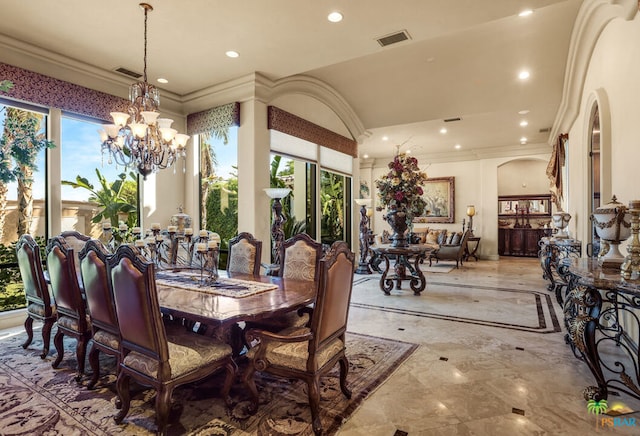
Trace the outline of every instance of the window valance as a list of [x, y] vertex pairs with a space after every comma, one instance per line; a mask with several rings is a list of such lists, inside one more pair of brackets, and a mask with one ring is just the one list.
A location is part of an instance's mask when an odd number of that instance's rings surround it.
[[331, 149], [357, 158], [357, 142], [311, 122], [285, 111], [274, 106], [268, 106], [268, 128], [282, 132], [305, 140]]
[[235, 102], [188, 115], [187, 120], [187, 134], [192, 135], [225, 130], [232, 126], [240, 126], [240, 103]]
[[0, 91], [0, 95], [46, 107], [58, 108], [65, 111], [107, 121], [111, 119], [110, 112], [117, 110], [126, 112], [128, 105], [128, 100], [95, 90], [3, 63], [0, 63], [0, 78], [13, 82], [14, 86], [9, 92]]

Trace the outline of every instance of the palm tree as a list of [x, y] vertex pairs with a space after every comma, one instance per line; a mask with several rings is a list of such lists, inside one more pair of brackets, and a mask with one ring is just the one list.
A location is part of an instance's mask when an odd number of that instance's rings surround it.
[[202, 134], [203, 138], [200, 147], [200, 173], [201, 177], [200, 192], [200, 197], [201, 225], [206, 227], [207, 219], [207, 209], [206, 205], [211, 183], [213, 183], [215, 178], [215, 168], [218, 164], [215, 151], [208, 141], [211, 137], [221, 139], [225, 145], [228, 144], [229, 132], [229, 128], [225, 127]]
[[[28, 232], [33, 216], [33, 172], [37, 170], [35, 162], [38, 154], [44, 147], [54, 147], [53, 142], [47, 140], [45, 134], [40, 131], [44, 115], [9, 107], [5, 107], [6, 115], [4, 122], [3, 135], [0, 141], [0, 210], [5, 212], [7, 201], [7, 182], [18, 181], [18, 236]], [[0, 239], [2, 239], [6, 217], [6, 213], [0, 213]]]

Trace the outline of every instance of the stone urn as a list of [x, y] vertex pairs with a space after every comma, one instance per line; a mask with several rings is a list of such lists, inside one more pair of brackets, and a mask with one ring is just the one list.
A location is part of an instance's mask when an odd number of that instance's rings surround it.
[[384, 218], [391, 227], [393, 232], [390, 238], [392, 247], [409, 247], [408, 235], [407, 212], [405, 208], [401, 208], [399, 209], [390, 209], [384, 217]]
[[608, 251], [602, 250], [598, 257], [599, 264], [604, 267], [620, 267], [625, 258], [619, 251], [619, 244], [630, 237], [631, 231], [630, 215], [627, 206], [617, 201], [615, 194], [610, 202], [596, 209], [591, 218], [597, 234], [604, 243], [604, 247], [609, 246]]
[[569, 238], [569, 236], [567, 228], [571, 218], [570, 214], [561, 210], [560, 210], [552, 215], [552, 220], [554, 227], [558, 230], [554, 236], [556, 238]]

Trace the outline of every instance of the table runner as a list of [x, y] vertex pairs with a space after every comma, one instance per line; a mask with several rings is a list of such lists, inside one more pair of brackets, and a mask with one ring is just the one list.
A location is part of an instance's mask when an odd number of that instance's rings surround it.
[[200, 292], [236, 298], [242, 298], [268, 291], [278, 289], [277, 285], [270, 283], [265, 283], [245, 280], [226, 278], [218, 278], [215, 283], [209, 281], [201, 285], [200, 282], [200, 274], [184, 272], [157, 272], [156, 277], [157, 284], [161, 286], [168, 286]]

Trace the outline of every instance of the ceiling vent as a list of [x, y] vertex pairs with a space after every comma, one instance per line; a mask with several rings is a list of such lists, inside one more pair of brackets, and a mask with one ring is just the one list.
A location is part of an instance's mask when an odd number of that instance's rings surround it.
[[411, 39], [410, 36], [406, 30], [401, 30], [403, 31], [396, 32], [392, 34], [381, 37], [377, 39], [378, 43], [383, 47], [385, 47], [397, 43]]
[[456, 118], [452, 118], [444, 119], [444, 122], [452, 122], [461, 121], [461, 118], [459, 117], [454, 117]]
[[138, 79], [142, 77], [142, 74], [132, 71], [123, 67], [118, 67], [115, 71], [135, 79]]
[[546, 133], [550, 132], [551, 128], [549, 127], [545, 128], [539, 129], [539, 133]]

